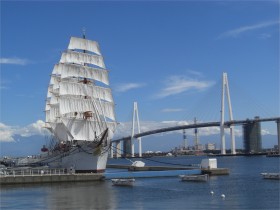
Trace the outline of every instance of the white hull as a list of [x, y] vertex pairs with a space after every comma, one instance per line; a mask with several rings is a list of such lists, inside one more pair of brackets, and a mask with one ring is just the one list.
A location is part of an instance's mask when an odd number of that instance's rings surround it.
[[84, 146], [80, 148], [74, 147], [67, 152], [55, 154], [55, 153], [49, 156], [42, 161], [44, 163], [53, 168], [63, 168], [68, 170], [72, 169], [76, 173], [101, 173], [105, 171], [107, 162], [108, 154], [108, 148], [103, 148], [103, 150], [98, 153], [91, 152], [92, 150], [91, 148], [87, 148]]

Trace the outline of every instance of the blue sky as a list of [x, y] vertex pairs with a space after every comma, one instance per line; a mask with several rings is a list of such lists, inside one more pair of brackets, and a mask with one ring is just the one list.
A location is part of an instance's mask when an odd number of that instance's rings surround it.
[[[41, 125], [44, 118], [44, 108], [49, 77], [54, 66], [59, 60], [62, 51], [66, 49], [71, 36], [81, 37], [83, 28], [86, 28], [86, 37], [98, 41], [107, 67], [110, 71], [110, 80], [116, 105], [116, 119], [123, 124], [123, 133], [128, 135], [134, 101], [138, 102], [142, 130], [190, 121], [196, 116], [199, 121], [219, 121], [221, 82], [222, 71], [228, 73], [230, 88], [235, 119], [252, 118], [257, 115], [264, 117], [275, 117], [279, 115], [279, 1], [273, 1], [103, 1], [1, 1], [1, 84], [0, 141], [12, 141], [15, 134], [25, 136], [42, 133]], [[276, 123], [266, 123], [262, 125], [264, 133], [276, 134]]]

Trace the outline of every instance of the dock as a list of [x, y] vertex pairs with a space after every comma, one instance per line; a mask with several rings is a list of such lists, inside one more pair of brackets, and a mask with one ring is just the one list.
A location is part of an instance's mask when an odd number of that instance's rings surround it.
[[58, 169], [49, 169], [45, 170], [31, 169], [24, 169], [20, 170], [5, 170], [5, 173], [1, 174], [0, 179], [0, 184], [2, 185], [15, 184], [28, 184], [49, 183], [74, 182], [91, 181], [97, 181], [104, 180], [104, 174], [100, 173], [77, 173], [79, 174], [65, 172], [64, 170]]
[[198, 169], [198, 167], [185, 167], [163, 166], [148, 166], [138, 167], [130, 165], [125, 165], [113, 164], [109, 164], [108, 163], [107, 168], [109, 168], [126, 169], [130, 171], [155, 171], [172, 170], [183, 170]]
[[99, 181], [103, 179], [105, 179], [104, 178], [103, 174], [64, 174], [62, 175], [37, 175], [29, 176], [31, 175], [19, 176], [6, 176], [0, 177], [0, 183], [1, 185], [12, 184], [28, 184], [45, 183], [72, 182], [91, 181]]
[[229, 169], [227, 168], [214, 168], [210, 169], [201, 169], [201, 173], [203, 174], [207, 174], [211, 176], [214, 175], [229, 175]]
[[131, 171], [123, 172], [109, 173], [105, 173], [105, 179], [125, 178], [132, 178], [130, 177], [137, 178], [143, 178], [162, 177], [172, 177], [182, 175], [194, 175], [201, 174], [201, 170], [199, 169], [192, 169], [188, 170], [173, 170], [155, 171]]
[[[110, 177], [113, 176], [113, 178], [137, 177], [139, 174], [139, 177], [152, 177], [173, 176], [184, 175], [186, 174], [191, 175], [204, 174], [208, 174], [209, 176], [220, 175], [229, 175], [229, 169], [227, 168], [216, 168], [216, 160], [214, 160], [215, 163], [213, 168], [209, 167], [202, 168], [200, 167], [193, 167], [186, 166], [182, 167], [182, 166], [178, 167], [172, 166], [146, 166], [140, 167], [129, 165], [125, 165], [111, 164], [107, 165], [107, 168], [123, 169], [127, 169], [129, 171], [127, 172], [118, 172], [119, 175], [115, 174], [114, 176], [112, 175], [105, 175], [106, 178], [110, 176]], [[133, 172], [139, 172], [135, 173], [131, 173]], [[139, 173], [140, 172], [142, 172], [144, 173]]]

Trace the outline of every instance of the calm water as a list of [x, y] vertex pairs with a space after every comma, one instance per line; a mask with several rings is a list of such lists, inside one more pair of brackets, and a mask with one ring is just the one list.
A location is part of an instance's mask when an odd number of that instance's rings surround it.
[[[0, 209], [107, 209], [279, 209], [280, 191], [280, 181], [276, 180], [265, 180], [261, 178], [260, 172], [279, 172], [279, 158], [269, 158], [261, 156], [259, 157], [218, 157], [218, 167], [225, 167], [230, 169], [230, 175], [226, 176], [218, 176], [210, 177], [209, 181], [204, 183], [181, 182], [178, 177], [164, 178], [148, 178], [136, 179], [135, 187], [119, 187], [113, 186], [109, 180], [101, 182], [68, 183], [54, 184], [32, 185], [5, 186], [1, 188], [1, 204]], [[182, 164], [186, 165], [191, 164], [199, 164], [203, 157], [191, 157], [185, 156], [181, 157], [152, 158], [157, 161]], [[131, 164], [128, 160], [110, 160], [110, 163], [124, 163]], [[144, 160], [147, 165], [158, 165], [161, 163]], [[221, 193], [226, 195], [225, 200], [220, 197]], [[213, 197], [209, 191], [215, 191]]]

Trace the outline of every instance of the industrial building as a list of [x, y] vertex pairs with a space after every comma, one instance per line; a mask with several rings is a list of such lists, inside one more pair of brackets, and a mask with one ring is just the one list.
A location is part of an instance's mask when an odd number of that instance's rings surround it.
[[[261, 130], [261, 126], [260, 122], [250, 122], [243, 125], [243, 140], [245, 153], [257, 153], [262, 152], [262, 147]], [[255, 117], [255, 119], [259, 119], [259, 117]]]

